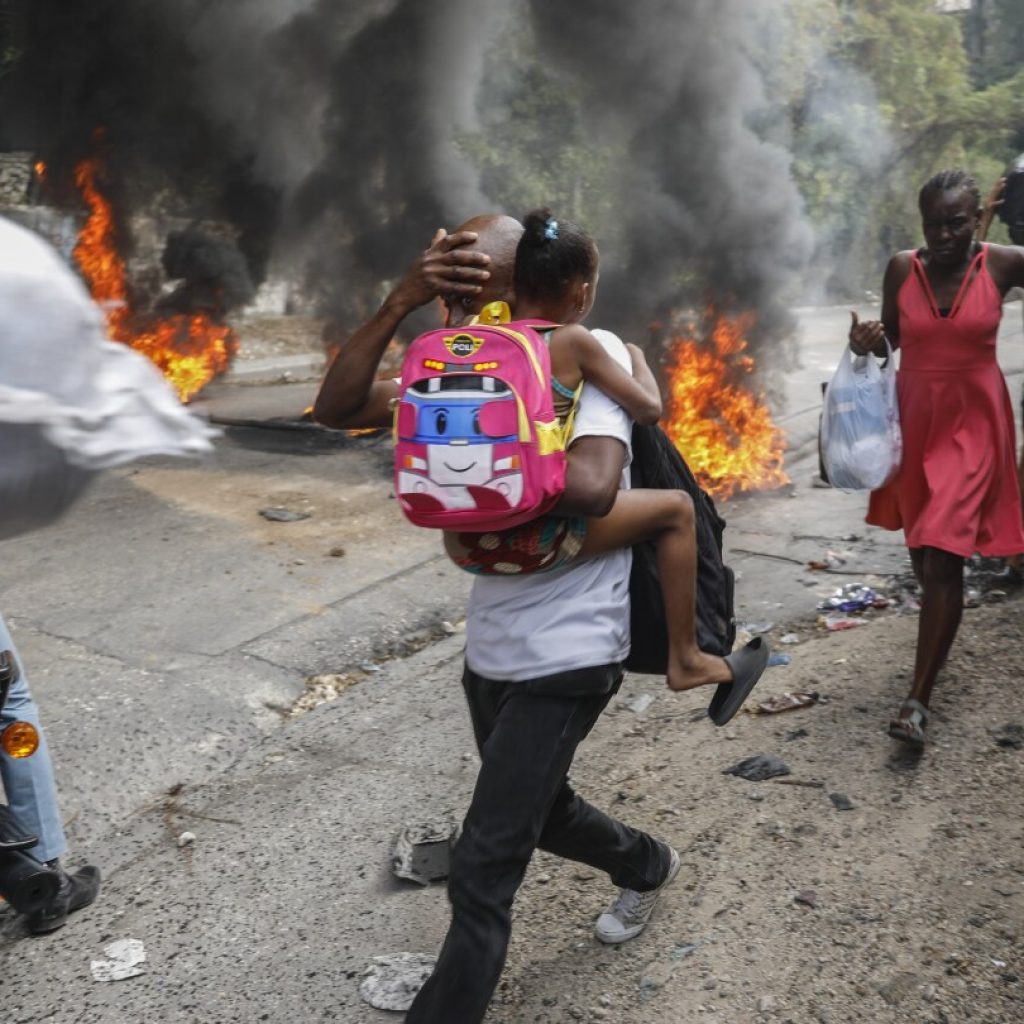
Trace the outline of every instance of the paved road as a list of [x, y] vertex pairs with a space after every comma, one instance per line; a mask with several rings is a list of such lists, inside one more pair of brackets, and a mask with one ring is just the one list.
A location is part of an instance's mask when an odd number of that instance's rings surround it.
[[[331, 953], [316, 938], [333, 914], [332, 944], [344, 943], [346, 971], [357, 970], [388, 933], [387, 846], [398, 822], [446, 809], [432, 806], [433, 780], [443, 776], [464, 797], [473, 777], [472, 746], [455, 686], [461, 639], [448, 633], [462, 618], [469, 581], [438, 554], [435, 536], [406, 527], [389, 493], [387, 440], [288, 430], [230, 427], [204, 463], [155, 460], [103, 476], [71, 516], [48, 530], [0, 546], [3, 601], [58, 755], [62, 802], [75, 852], [101, 862], [111, 880], [102, 903], [53, 938], [27, 943], [9, 914], [0, 921], [11, 1021], [250, 1020], [285, 1020], [287, 1005], [307, 1006], [310, 1020], [332, 1005]], [[801, 566], [836, 546], [845, 549], [851, 573], [896, 572], [905, 559], [899, 538], [863, 527], [863, 497], [812, 488], [820, 385], [833, 371], [849, 317], [844, 309], [801, 310], [802, 365], [789, 374], [779, 419], [789, 432], [791, 488], [725, 505], [729, 559], [739, 573], [738, 618], [747, 622], [808, 620], [828, 581]], [[213, 413], [235, 419], [293, 416], [311, 401], [313, 383], [262, 386], [246, 382], [218, 388], [205, 402]], [[119, 987], [93, 984], [87, 965], [107, 940], [128, 935], [144, 939], [156, 952], [150, 975]], [[285, 719], [309, 676], [342, 672], [353, 684], [340, 700], [299, 719]], [[1024, 364], [1019, 306], [1011, 306], [1004, 322], [1004, 367], [1018, 389]], [[273, 506], [309, 515], [298, 522], [269, 522], [258, 513]], [[182, 853], [173, 838], [187, 827], [212, 840]], [[402, 899], [436, 916], [436, 900], [407, 892]], [[366, 889], [343, 880], [369, 877], [380, 899], [365, 905]], [[291, 803], [302, 828], [298, 835], [289, 815], [265, 816]], [[439, 641], [380, 672], [378, 663]]]

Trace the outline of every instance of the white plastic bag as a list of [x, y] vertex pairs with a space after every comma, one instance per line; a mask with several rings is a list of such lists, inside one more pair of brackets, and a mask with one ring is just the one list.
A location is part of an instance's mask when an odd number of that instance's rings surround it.
[[108, 340], [101, 314], [81, 282], [44, 239], [0, 217], [0, 541], [48, 524], [65, 511], [97, 471], [152, 454], [194, 455], [210, 450], [213, 432], [208, 425], [183, 407], [155, 367], [140, 353]]
[[889, 482], [899, 469], [902, 453], [902, 442], [896, 388], [896, 374], [892, 352], [887, 342], [888, 358], [884, 367], [873, 354], [857, 357], [848, 347], [844, 349], [838, 368], [826, 391], [821, 431], [822, 457], [828, 478], [833, 486], [846, 490], [873, 490]]

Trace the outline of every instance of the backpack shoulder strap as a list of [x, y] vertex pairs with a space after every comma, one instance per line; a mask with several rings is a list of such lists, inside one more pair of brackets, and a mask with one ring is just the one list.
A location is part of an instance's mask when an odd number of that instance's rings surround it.
[[515, 319], [517, 325], [529, 328], [539, 332], [550, 332], [562, 326], [561, 324], [540, 319]]

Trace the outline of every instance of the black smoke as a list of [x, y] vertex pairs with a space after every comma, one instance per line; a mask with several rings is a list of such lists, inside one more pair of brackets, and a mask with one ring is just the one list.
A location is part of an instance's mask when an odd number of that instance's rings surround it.
[[359, 301], [375, 295], [382, 280], [397, 277], [411, 257], [443, 225], [453, 226], [490, 205], [478, 188], [476, 170], [452, 145], [453, 130], [473, 124], [486, 42], [497, 5], [495, 0], [443, 0], [439, 3], [399, 0], [354, 32], [330, 63], [325, 84], [327, 103], [323, 121], [322, 149], [316, 165], [297, 189], [291, 211], [291, 229], [301, 239], [318, 238], [317, 257], [309, 264], [313, 283], [338, 315], [352, 314], [358, 319], [369, 312]]
[[[501, 46], [511, 25], [542, 56], [547, 67], [573, 81], [584, 98], [579, 117], [596, 138], [614, 143], [624, 155], [613, 185], [618, 232], [614, 249], [603, 249], [602, 285], [594, 320], [640, 340], [650, 320], [707, 300], [759, 311], [760, 339], [777, 343], [788, 335], [787, 288], [808, 257], [810, 240], [784, 148], [765, 142], [754, 126], [764, 98], [754, 55], [764, 49], [750, 3], [739, 0], [474, 0], [224, 0], [213, 5], [202, 0], [4, 0], [16, 8], [21, 57], [0, 81], [0, 144], [33, 150], [54, 167], [49, 180], [59, 201], [74, 202], [69, 175], [76, 161], [94, 152], [101, 127], [110, 189], [125, 216], [160, 200], [179, 216], [232, 222], [255, 283], [276, 263], [301, 279], [322, 309], [351, 329], [377, 305], [386, 287], [439, 226], [450, 226], [496, 205], [453, 137], [476, 127], [484, 84], [506, 58]], [[783, 8], [787, 0], [764, 0], [757, 9]]]
[[155, 306], [159, 312], [171, 314], [205, 313], [216, 321], [222, 321], [228, 312], [253, 301], [254, 289], [245, 258], [233, 240], [215, 236], [194, 225], [184, 230], [169, 232], [161, 260], [167, 279], [180, 282], [171, 293], [161, 298]]
[[29, 150], [47, 164], [45, 197], [70, 209], [79, 203], [73, 169], [84, 159], [100, 159], [100, 185], [112, 204], [126, 250], [131, 251], [130, 215], [157, 207], [170, 216], [218, 218], [230, 209], [253, 278], [262, 279], [279, 210], [279, 198], [272, 186], [251, 172], [252, 154], [227, 137], [223, 124], [196, 83], [197, 59], [189, 39], [180, 30], [174, 5], [144, 0], [76, 0], [75, 4], [48, 0], [13, 0], [8, 42], [19, 54], [0, 83], [0, 146]]
[[[607, 0], [530, 0], [538, 40], [549, 60], [569, 67], [586, 88], [588, 99], [584, 112], [595, 130], [616, 135], [627, 155], [620, 173], [621, 249], [606, 260], [595, 318], [634, 334], [648, 318], [667, 320], [681, 303], [716, 302], [724, 308], [757, 310], [760, 315], [755, 337], [782, 345], [793, 335], [787, 304], [793, 276], [802, 269], [810, 250], [811, 235], [803, 220], [801, 200], [790, 174], [790, 154], [758, 136], [751, 123], [764, 101], [761, 80], [751, 56], [760, 44], [750, 4], [737, 0], [695, 0], [673, 3]], [[684, 270], [690, 282], [681, 285]]]

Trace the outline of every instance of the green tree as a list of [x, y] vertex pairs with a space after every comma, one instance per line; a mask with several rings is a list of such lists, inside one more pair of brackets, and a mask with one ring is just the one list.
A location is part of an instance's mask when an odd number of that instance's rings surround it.
[[509, 213], [518, 216], [539, 205], [549, 205], [587, 227], [603, 244], [614, 244], [615, 226], [612, 220], [611, 177], [619, 152], [587, 135], [579, 115], [581, 98], [579, 84], [538, 59], [528, 25], [521, 24], [517, 33], [503, 37], [488, 65], [492, 68], [481, 95], [481, 124], [478, 131], [460, 134], [456, 144], [479, 168], [481, 191]]
[[[829, 43], [822, 58], [805, 66], [804, 90], [796, 89], [791, 104], [795, 174], [812, 218], [839, 252], [832, 254], [841, 270], [829, 283], [834, 295], [858, 286], [877, 287], [885, 261], [893, 250], [920, 244], [920, 231], [916, 197], [919, 186], [937, 170], [960, 165], [976, 174], [984, 194], [1016, 151], [1024, 118], [1024, 70], [1008, 61], [978, 86], [963, 41], [964, 20], [937, 12], [932, 0], [824, 0], [794, 0], [793, 9], [805, 19], [797, 22], [797, 35], [827, 28]], [[870, 101], [851, 99], [831, 117], [805, 118], [824, 69], [846, 68], [859, 74], [872, 88]], [[1005, 7], [1021, 7], [1020, 1], [1003, 0]], [[872, 147], [879, 159], [870, 160]]]

